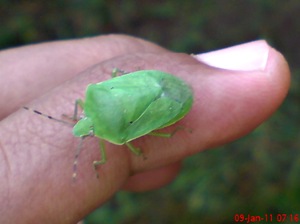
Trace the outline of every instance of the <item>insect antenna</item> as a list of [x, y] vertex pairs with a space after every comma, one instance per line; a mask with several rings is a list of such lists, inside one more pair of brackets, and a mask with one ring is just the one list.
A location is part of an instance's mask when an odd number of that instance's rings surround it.
[[74, 158], [73, 169], [73, 176], [72, 174], [73, 181], [75, 181], [77, 176], [77, 172], [78, 160], [82, 147], [83, 141], [85, 137], [81, 137], [80, 140], [80, 141], [77, 147], [76, 153]]
[[72, 127], [75, 125], [71, 123], [63, 120], [62, 119], [58, 119], [49, 115], [43, 113], [34, 109], [24, 106], [23, 109], [31, 111], [38, 115], [45, 117], [51, 120], [53, 120], [57, 122], [65, 124], [69, 126], [73, 126]]

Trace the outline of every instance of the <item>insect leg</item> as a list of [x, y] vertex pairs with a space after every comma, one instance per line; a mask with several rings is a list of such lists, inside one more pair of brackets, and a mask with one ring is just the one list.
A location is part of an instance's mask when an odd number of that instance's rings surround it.
[[131, 143], [127, 142], [125, 143], [126, 145], [131, 151], [132, 152], [136, 155], [138, 156], [142, 155], [142, 151], [138, 148], [134, 147]]
[[127, 72], [126, 72], [117, 68], [114, 68], [111, 75], [113, 79], [114, 78], [118, 76], [118, 73], [121, 73], [123, 75], [129, 73]]
[[71, 116], [64, 114], [62, 115], [65, 117], [73, 121], [77, 121], [81, 119], [80, 118], [78, 115], [78, 107], [81, 107], [79, 108], [84, 109], [84, 104], [82, 100], [81, 99], [77, 99], [75, 102], [74, 111], [73, 115]]
[[97, 161], [94, 161], [93, 163], [94, 169], [96, 173], [97, 178], [99, 178], [99, 175], [97, 171], [97, 167], [102, 164], [106, 163], [107, 159], [106, 154], [104, 141], [101, 138], [99, 141], [99, 145], [101, 156], [101, 160]]
[[115, 68], [114, 68], [111, 75], [113, 79], [115, 77], [116, 77], [119, 71], [119, 69]]
[[78, 115], [78, 108], [79, 106], [82, 110], [84, 108], [84, 104], [82, 100], [81, 99], [77, 99], [75, 102], [74, 113], [72, 117], [73, 120], [75, 121], [79, 120]]

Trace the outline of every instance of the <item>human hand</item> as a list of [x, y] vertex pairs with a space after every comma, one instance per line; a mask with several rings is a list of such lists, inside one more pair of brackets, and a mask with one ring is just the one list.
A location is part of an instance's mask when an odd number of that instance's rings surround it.
[[[282, 102], [288, 91], [290, 79], [288, 66], [282, 55], [270, 47], [262, 40], [222, 51], [193, 56], [170, 52], [151, 43], [131, 37], [118, 35], [110, 35], [100, 37], [40, 44], [7, 50], [0, 52], [1, 73], [0, 88], [1, 99], [0, 146], [1, 181], [0, 194], [1, 201], [0, 214], [1, 223], [74, 223], [82, 218], [101, 205], [120, 189], [135, 191], [144, 191], [158, 188], [165, 185], [174, 179], [179, 171], [181, 161], [188, 156], [209, 148], [219, 146], [239, 138], [250, 132], [270, 116]], [[60, 114], [72, 114], [75, 100], [84, 97], [85, 88], [90, 83], [95, 83], [108, 79], [113, 68], [119, 68], [125, 71], [133, 71], [145, 69], [161, 70], [179, 76], [192, 86], [194, 93], [194, 104], [190, 113], [177, 124], [192, 130], [192, 133], [182, 130], [169, 139], [148, 136], [135, 140], [133, 144], [141, 148], [147, 159], [135, 156], [124, 146], [117, 146], [106, 143], [107, 163], [98, 167], [99, 179], [95, 177], [92, 162], [100, 159], [98, 138], [89, 138], [85, 140], [79, 159], [77, 180], [72, 182], [72, 166], [76, 147], [79, 140], [73, 137], [70, 127], [46, 119], [24, 110], [15, 111], [25, 105], [59, 118]], [[174, 126], [163, 129], [167, 132], [174, 130]], [[35, 98], [32, 104], [27, 103]]]

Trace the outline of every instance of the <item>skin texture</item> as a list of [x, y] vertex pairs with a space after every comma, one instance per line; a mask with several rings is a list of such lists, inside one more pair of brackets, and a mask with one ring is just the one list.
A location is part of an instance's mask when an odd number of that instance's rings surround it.
[[[143, 191], [160, 188], [172, 181], [180, 170], [181, 161], [186, 157], [212, 147], [216, 147], [239, 138], [250, 132], [270, 116], [278, 107], [286, 96], [290, 82], [290, 74], [288, 66], [282, 55], [262, 41], [255, 42], [218, 52], [193, 56], [174, 53], [143, 40], [121, 35], [111, 35], [77, 40], [62, 41], [26, 46], [0, 52], [0, 94], [1, 98], [0, 147], [0, 173], [1, 177], [0, 196], [1, 200], [0, 215], [0, 223], [75, 223], [101, 205], [119, 190]], [[177, 124], [190, 128], [192, 132], [180, 131], [170, 139], [148, 136], [132, 141], [135, 145], [142, 148], [147, 159], [135, 156], [124, 146], [117, 146], [107, 143], [107, 164], [98, 168], [99, 180], [95, 176], [91, 161], [100, 159], [98, 142], [97, 138], [89, 138], [84, 141], [78, 164], [78, 179], [72, 182], [72, 165], [78, 140], [72, 136], [72, 128], [36, 115], [20, 108], [25, 105], [53, 116], [64, 114], [73, 115], [74, 99], [83, 98], [86, 86], [90, 83], [96, 83], [110, 78], [112, 69], [117, 67], [125, 71], [148, 69], [161, 70], [178, 76], [191, 85], [194, 92], [194, 103], [190, 113]], [[162, 130], [167, 132], [173, 130], [172, 126]], [[225, 57], [228, 62], [224, 63]]]

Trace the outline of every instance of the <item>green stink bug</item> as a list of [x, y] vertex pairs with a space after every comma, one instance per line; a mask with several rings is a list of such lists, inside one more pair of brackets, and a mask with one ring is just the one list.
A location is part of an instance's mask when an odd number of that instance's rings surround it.
[[[153, 134], [153, 131], [169, 126], [180, 120], [190, 111], [193, 101], [193, 96], [191, 88], [182, 80], [170, 74], [155, 70], [142, 70], [115, 77], [116, 70], [114, 70], [112, 79], [87, 86], [85, 100], [76, 100], [73, 119], [77, 120], [78, 105], [83, 111], [83, 117], [79, 119], [73, 128], [73, 135], [82, 139], [88, 136], [97, 136], [100, 140], [101, 161], [93, 161], [94, 168], [106, 162], [106, 155], [103, 140], [110, 142], [117, 145], [127, 145], [132, 152], [137, 155], [142, 155], [141, 150], [133, 146], [130, 142], [135, 139], [148, 134]], [[77, 152], [74, 164], [74, 172], [73, 177], [76, 178], [76, 172], [77, 160], [81, 146], [80, 142]], [[170, 134], [157, 134], [163, 136], [170, 136]]]

